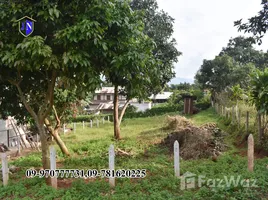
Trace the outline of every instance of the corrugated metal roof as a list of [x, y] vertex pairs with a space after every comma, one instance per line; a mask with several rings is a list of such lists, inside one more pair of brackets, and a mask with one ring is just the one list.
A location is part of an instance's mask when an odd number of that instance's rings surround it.
[[[114, 93], [114, 87], [103, 87], [100, 89], [95, 91], [95, 93]], [[121, 89], [120, 86], [119, 89]]]

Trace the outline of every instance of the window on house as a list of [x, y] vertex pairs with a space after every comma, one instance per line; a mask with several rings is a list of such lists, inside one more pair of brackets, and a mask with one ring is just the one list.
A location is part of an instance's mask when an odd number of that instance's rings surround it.
[[101, 96], [99, 95], [97, 95], [97, 100], [101, 100]]
[[107, 100], [111, 100], [110, 95], [107, 95]]

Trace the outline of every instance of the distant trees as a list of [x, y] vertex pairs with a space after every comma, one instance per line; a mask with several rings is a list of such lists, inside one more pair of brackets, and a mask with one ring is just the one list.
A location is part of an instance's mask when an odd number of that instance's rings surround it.
[[227, 46], [223, 48], [219, 55], [212, 60], [204, 60], [202, 65], [196, 74], [195, 78], [198, 84], [203, 88], [210, 89], [213, 96], [217, 93], [224, 91], [238, 84], [243, 88], [248, 88], [250, 84], [249, 80], [249, 75], [256, 67], [261, 69], [265, 68], [266, 64], [265, 59], [267, 55], [264, 52], [253, 49], [253, 44], [255, 44], [255, 40], [252, 38], [247, 38], [240, 36], [235, 38], [231, 38]]

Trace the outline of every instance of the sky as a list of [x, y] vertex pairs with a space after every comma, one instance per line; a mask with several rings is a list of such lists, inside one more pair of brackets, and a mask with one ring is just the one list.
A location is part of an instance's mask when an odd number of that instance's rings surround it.
[[[234, 21], [244, 18], [243, 19], [245, 23], [248, 18], [255, 16], [261, 9], [261, 0], [204, 0], [200, 1], [176, 0], [157, 0], [160, 9], [162, 9], [175, 19], [173, 36], [177, 41], [177, 49], [183, 53], [183, 55], [179, 57], [179, 62], [175, 64], [176, 77], [187, 79], [194, 79], [195, 74], [202, 64], [204, 59], [213, 59], [221, 51], [222, 47], [225, 47], [231, 37], [235, 37], [241, 35], [250, 36], [245, 34], [242, 32], [238, 32], [237, 27], [234, 27]], [[263, 44], [259, 46], [256, 44], [256, 49], [267, 51], [268, 49], [268, 33], [263, 39]]]

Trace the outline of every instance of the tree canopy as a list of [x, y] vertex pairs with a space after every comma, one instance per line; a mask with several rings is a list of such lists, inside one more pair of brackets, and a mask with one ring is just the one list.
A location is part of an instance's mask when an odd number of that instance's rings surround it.
[[267, 12], [268, 10], [268, 1], [266, 0], [262, 0], [261, 2], [262, 8], [258, 13], [256, 16], [249, 18], [247, 22], [246, 23], [242, 23], [243, 18], [234, 22], [234, 25], [238, 27], [238, 31], [243, 31], [246, 33], [251, 33], [255, 36], [254, 37], [258, 42], [260, 44], [262, 43], [262, 39], [268, 28], [268, 22], [267, 24], [268, 16]]
[[[0, 58], [0, 90], [3, 96], [0, 106], [0, 110], [15, 116], [22, 113], [23, 108], [17, 111], [16, 107], [23, 105], [34, 121], [41, 136], [43, 166], [45, 170], [49, 168], [49, 160], [48, 147], [50, 143], [50, 137], [45, 130], [44, 126], [57, 102], [55, 98], [60, 98], [55, 89], [61, 85], [63, 92], [70, 89], [61, 84], [63, 79], [67, 79], [69, 83], [73, 85], [76, 93], [83, 94], [94, 90], [101, 82], [100, 75], [104, 74], [112, 81], [119, 81], [113, 78], [113, 74], [118, 78], [120, 74], [120, 81], [124, 82], [133, 78], [133, 86], [139, 85], [138, 81], [143, 77], [148, 81], [144, 75], [149, 66], [152, 66], [151, 55], [153, 42], [143, 32], [143, 23], [139, 15], [129, 7], [129, 2], [116, 0], [105, 0], [75, 1], [67, 2], [59, 1], [49, 2], [44, 0], [34, 2], [24, 1], [7, 4], [0, 2]], [[17, 20], [25, 15], [29, 16], [36, 20], [34, 33], [29, 37], [25, 38], [19, 33]], [[16, 106], [3, 107], [2, 102], [15, 102]], [[4, 92], [13, 93], [6, 96]]]

